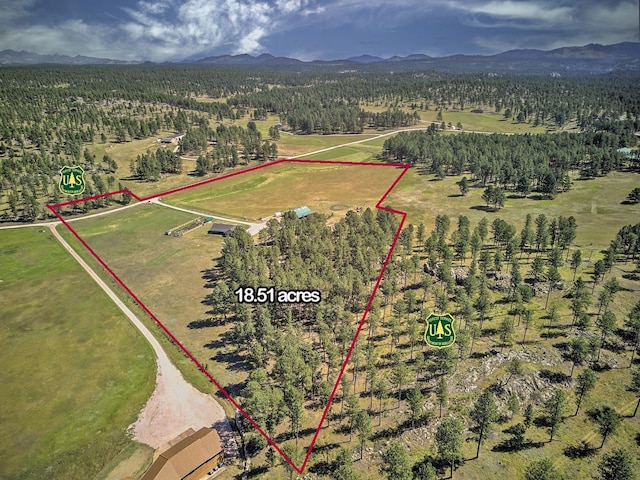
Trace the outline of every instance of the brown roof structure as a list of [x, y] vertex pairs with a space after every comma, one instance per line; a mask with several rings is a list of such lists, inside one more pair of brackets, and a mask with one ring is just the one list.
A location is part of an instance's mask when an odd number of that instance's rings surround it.
[[[215, 429], [205, 427], [185, 438], [161, 454], [140, 480], [181, 480], [189, 478], [191, 474], [216, 457], [220, 457], [220, 461], [224, 455], [220, 437]], [[215, 464], [220, 462], [212, 462]]]
[[231, 235], [238, 227], [238, 225], [223, 224], [219, 223], [215, 223], [211, 225], [211, 226], [208, 232], [210, 234], [216, 234], [226, 236]]

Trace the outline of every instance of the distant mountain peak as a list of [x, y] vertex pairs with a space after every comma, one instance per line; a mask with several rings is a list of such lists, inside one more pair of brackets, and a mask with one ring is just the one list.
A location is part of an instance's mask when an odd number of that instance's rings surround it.
[[[493, 55], [466, 55], [460, 54], [443, 57], [433, 57], [423, 54], [413, 54], [405, 56], [394, 56], [385, 59], [377, 56], [365, 54], [344, 59], [328, 61], [322, 60], [306, 61], [264, 53], [254, 56], [247, 54], [210, 56], [200, 59], [191, 57], [178, 63], [192, 63], [233, 67], [272, 67], [296, 69], [325, 68], [341, 68], [347, 71], [362, 71], [366, 69], [397, 72], [408, 71], [426, 71], [430, 70], [461, 73], [498, 73], [539, 74], [548, 75], [554, 72], [562, 72], [562, 75], [581, 74], [605, 74], [615, 72], [631, 72], [635, 74], [640, 73], [640, 42], [624, 42], [611, 45], [590, 44], [583, 46], [569, 46], [547, 51], [532, 49], [516, 49]], [[148, 63], [97, 58], [78, 55], [74, 57], [60, 54], [42, 55], [26, 51], [2, 50], [0, 54], [0, 65], [64, 64], [69, 65], [122, 65]], [[169, 64], [174, 62], [163, 62]]]
[[365, 64], [379, 62], [385, 60], [382, 58], [377, 56], [373, 56], [366, 54], [363, 55], [355, 56], [347, 58], [346, 61]]
[[0, 65], [25, 65], [48, 64], [83, 65], [112, 64], [117, 65], [138, 64], [144, 62], [118, 60], [92, 57], [79, 55], [74, 56], [62, 55], [57, 53], [48, 55], [42, 55], [26, 51], [4, 50], [0, 52]]

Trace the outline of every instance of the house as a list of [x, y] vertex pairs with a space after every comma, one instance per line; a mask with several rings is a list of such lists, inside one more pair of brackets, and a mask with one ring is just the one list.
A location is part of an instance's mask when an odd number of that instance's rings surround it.
[[180, 133], [179, 133], [172, 136], [159, 138], [158, 141], [159, 143], [168, 144], [172, 144], [179, 143], [185, 135], [186, 134]]
[[228, 236], [232, 234], [239, 225], [222, 224], [218, 223], [213, 223], [208, 232], [210, 234]]
[[199, 480], [206, 476], [208, 472], [218, 468], [224, 459], [224, 452], [219, 434], [215, 429], [204, 427], [184, 438], [164, 452], [160, 454], [146, 473], [142, 476], [140, 480]]
[[291, 210], [295, 212], [295, 213], [299, 220], [300, 219], [310, 215], [314, 213], [310, 208], [306, 206], [295, 208]]

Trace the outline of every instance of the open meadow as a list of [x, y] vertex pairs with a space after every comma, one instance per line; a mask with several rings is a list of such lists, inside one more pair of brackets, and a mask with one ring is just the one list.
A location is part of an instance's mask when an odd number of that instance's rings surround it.
[[55, 479], [90, 478], [124, 449], [137, 448], [125, 432], [151, 394], [155, 381], [155, 364], [152, 350], [126, 318], [97, 285], [88, 281], [85, 273], [58, 243], [46, 227], [0, 231], [0, 316], [2, 320], [0, 361], [2, 365], [0, 397], [0, 419], [2, 426], [0, 437], [0, 477], [7, 479]]
[[242, 219], [247, 218], [253, 220], [270, 217], [276, 212], [283, 212], [290, 209], [305, 205], [315, 212], [330, 215], [343, 216], [348, 210], [369, 206], [373, 207], [391, 185], [399, 173], [399, 170], [389, 167], [310, 163], [289, 163], [285, 162], [265, 168], [184, 191], [162, 198], [163, 202], [177, 206], [195, 209], [199, 211]]
[[[206, 273], [221, 250], [221, 239], [211, 238], [203, 226], [179, 238], [166, 237], [163, 232], [194, 217], [157, 205], [142, 205], [128, 211], [72, 224], [79, 233], [206, 367], [231, 393], [236, 393], [248, 374], [232, 360], [233, 349], [225, 340], [229, 328], [208, 323], [206, 329], [190, 328], [211, 317], [202, 301], [207, 292]], [[585, 262], [577, 271], [588, 281], [593, 264], [621, 226], [629, 223], [639, 208], [621, 203], [636, 181], [636, 174], [618, 173], [588, 181], [575, 181], [571, 190], [552, 199], [508, 198], [504, 207], [495, 213], [487, 209], [480, 198], [481, 188], [472, 188], [467, 196], [460, 196], [455, 176], [439, 181], [412, 168], [388, 197], [384, 204], [408, 212], [407, 222], [433, 228], [436, 215], [448, 214], [454, 224], [458, 215], [467, 215], [473, 227], [482, 218], [502, 218], [521, 229], [525, 214], [574, 215], [579, 229], [572, 249], [582, 248]], [[351, 207], [373, 205], [390, 183], [383, 173], [394, 169], [369, 168], [366, 175], [349, 175], [349, 166], [282, 164], [163, 197], [165, 203], [240, 219], [256, 219], [303, 203], [322, 213], [340, 213]], [[496, 307], [485, 323], [485, 333], [476, 339], [475, 351], [501, 351], [497, 358], [474, 357], [464, 360], [449, 380], [451, 400], [445, 412], [467, 416], [477, 391], [507, 378], [506, 368], [511, 358], [525, 358], [525, 380], [518, 391], [539, 408], [546, 392], [554, 386], [572, 386], [567, 377], [571, 365], [563, 358], [561, 338], [547, 335], [543, 296], [531, 302], [536, 326], [529, 330], [526, 344], [515, 343], [506, 350], [495, 337], [501, 320], [508, 316], [509, 305], [503, 303], [498, 295], [492, 294]], [[544, 426], [530, 428], [526, 438], [543, 446], [514, 453], [489, 451], [505, 439], [501, 431], [522, 420], [522, 412], [506, 418], [486, 440], [480, 459], [467, 462], [456, 471], [456, 478], [480, 480], [489, 476], [518, 475], [531, 460], [550, 457], [563, 472], [575, 471], [578, 478], [588, 478], [594, 470], [590, 459], [570, 459], [565, 449], [584, 440], [594, 445], [598, 437], [593, 425], [584, 415], [567, 418], [561, 426], [556, 441], [546, 445], [547, 434]], [[627, 389], [629, 352], [603, 349], [603, 359], [614, 368], [599, 372], [598, 388], [583, 404], [584, 411], [616, 398], [614, 408], [622, 414], [631, 414], [635, 399]], [[398, 408], [392, 394], [383, 402], [378, 431], [400, 436], [414, 461], [421, 460], [427, 452], [433, 452], [432, 437], [438, 422], [431, 416], [417, 429], [407, 429], [405, 398]], [[344, 428], [344, 401], [339, 393], [332, 408], [332, 423], [342, 427], [322, 429], [310, 468], [341, 445], [351, 445], [351, 435]], [[612, 275], [618, 276], [622, 289], [612, 310], [622, 320], [638, 296], [637, 282], [621, 278], [634, 266], [615, 265]], [[632, 450], [639, 425], [636, 419], [627, 419], [606, 444], [605, 452], [620, 446]], [[560, 321], [551, 331], [569, 328], [571, 317], [564, 291], [553, 291], [550, 302], [560, 305]], [[357, 471], [368, 478], [379, 478], [376, 448], [355, 465]], [[253, 458], [256, 478], [280, 478], [287, 473], [281, 468], [262, 470], [258, 467], [266, 462], [264, 450]], [[558, 375], [559, 385], [548, 380], [536, 385], [539, 367]], [[385, 358], [392, 348], [388, 336], [374, 336], [381, 350], [380, 358]], [[359, 375], [354, 389], [362, 394], [361, 404], [369, 406], [363, 375]], [[426, 383], [427, 409], [438, 409], [433, 386]], [[305, 419], [305, 432], [310, 433], [321, 412], [314, 409]], [[523, 273], [528, 274], [532, 258], [527, 255], [521, 259]], [[465, 443], [465, 458], [474, 457], [474, 443]], [[563, 279], [571, 279], [571, 271], [567, 264], [560, 269]], [[409, 345], [403, 336], [396, 350], [406, 353]], [[424, 306], [427, 312], [435, 307], [430, 294]], [[372, 411], [375, 426], [379, 407], [375, 398]], [[522, 338], [523, 326], [518, 323], [514, 338]], [[369, 336], [364, 333], [358, 342], [364, 345]], [[419, 244], [414, 251], [425, 261]], [[384, 434], [373, 445], [383, 446]], [[346, 374], [353, 377], [352, 364]], [[423, 290], [414, 290], [420, 299]]]
[[[228, 326], [212, 324], [209, 320], [211, 313], [203, 301], [208, 292], [208, 274], [220, 252], [222, 238], [207, 234], [206, 224], [178, 238], [165, 235], [165, 231], [193, 219], [193, 215], [154, 204], [146, 204], [105, 216], [73, 222], [72, 226], [130, 288], [231, 394], [237, 395], [249, 372], [232, 361], [234, 346], [230, 343]], [[373, 207], [401, 172], [393, 167], [382, 167], [317, 164], [285, 163], [162, 197], [164, 203], [179, 205], [207, 213], [236, 217], [267, 215], [304, 204], [321, 213], [342, 217], [348, 209]], [[306, 418], [305, 427], [312, 428], [318, 423], [321, 410]]]

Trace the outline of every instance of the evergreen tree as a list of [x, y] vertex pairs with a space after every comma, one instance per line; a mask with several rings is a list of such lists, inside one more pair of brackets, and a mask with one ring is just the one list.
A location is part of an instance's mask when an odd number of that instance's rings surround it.
[[587, 368], [578, 375], [576, 384], [575, 388], [576, 396], [576, 411], [574, 416], [578, 414], [583, 398], [587, 396], [590, 391], [596, 386], [597, 376], [591, 369]]
[[564, 390], [560, 389], [556, 389], [550, 398], [544, 403], [544, 409], [547, 419], [547, 424], [549, 428], [550, 436], [549, 442], [551, 442], [558, 430], [559, 426], [562, 421], [567, 402], [567, 396]]
[[604, 455], [598, 465], [601, 480], [632, 480], [636, 474], [636, 471], [632, 455], [625, 450], [621, 449], [617, 449], [609, 453]]
[[495, 422], [499, 417], [493, 394], [489, 390], [485, 390], [474, 404], [474, 406], [470, 413], [470, 416], [474, 423], [478, 438], [476, 454], [475, 458], [479, 458], [479, 452], [482, 440], [486, 438], [491, 427], [491, 424]]
[[340, 447], [339, 451], [333, 466], [333, 478], [336, 480], [357, 480], [358, 478], [353, 463], [351, 452], [343, 447]]
[[364, 458], [363, 457], [363, 452], [365, 443], [369, 440], [373, 433], [373, 429], [372, 425], [371, 420], [368, 413], [364, 410], [360, 410], [355, 417], [355, 427], [357, 431], [360, 444], [360, 459]]
[[602, 448], [608, 436], [616, 431], [620, 424], [620, 418], [616, 411], [610, 407], [605, 405], [596, 410], [593, 416], [593, 421], [597, 424], [599, 432], [602, 437], [600, 448]]
[[453, 474], [455, 463], [460, 461], [463, 457], [462, 452], [464, 428], [461, 421], [456, 418], [448, 417], [441, 422], [436, 431], [435, 439], [439, 456], [450, 465], [451, 473], [451, 478], [453, 478]]
[[545, 457], [544, 459], [533, 461], [528, 465], [525, 471], [525, 480], [561, 480], [563, 478], [556, 468], [551, 460]]
[[405, 447], [401, 445], [398, 441], [392, 441], [387, 449], [382, 456], [383, 464], [382, 469], [386, 474], [386, 478], [389, 480], [411, 480], [413, 479], [411, 464]]

